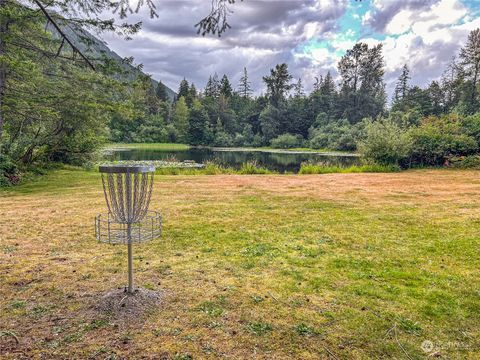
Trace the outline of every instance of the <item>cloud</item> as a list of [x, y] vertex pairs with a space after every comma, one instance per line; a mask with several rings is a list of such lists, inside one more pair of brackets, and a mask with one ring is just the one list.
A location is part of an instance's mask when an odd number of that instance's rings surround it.
[[187, 0], [185, 1], [161, 1], [157, 4], [159, 19], [149, 19], [145, 11], [133, 16], [129, 20], [143, 22], [142, 30], [130, 41], [126, 42], [122, 39], [111, 35], [103, 36], [109, 46], [122, 56], [134, 56], [137, 62], [144, 64], [145, 71], [152, 74], [154, 78], [163, 80], [167, 85], [176, 90], [181, 79], [185, 77], [199, 88], [203, 88], [210, 74], [216, 72], [220, 75], [227, 74], [235, 85], [242, 74], [243, 66], [247, 67], [254, 87], [260, 94], [263, 90], [262, 76], [266, 75], [277, 63], [287, 62], [291, 71], [295, 77], [303, 76], [307, 67], [312, 65], [312, 61], [301, 60], [295, 54], [296, 47], [312, 38], [320, 38], [336, 30], [338, 20], [344, 13], [348, 0], [276, 0], [261, 1], [247, 0], [235, 3], [229, 22], [232, 27], [221, 37], [197, 35], [194, 25], [209, 12], [209, 0]]
[[150, 19], [145, 12], [131, 16], [130, 21], [143, 21], [143, 29], [129, 42], [111, 35], [106, 35], [105, 39], [111, 48], [122, 56], [134, 56], [137, 62], [143, 63], [146, 71], [176, 90], [181, 79], [185, 77], [199, 88], [203, 88], [210, 75], [216, 72], [221, 76], [226, 73], [236, 86], [245, 65], [257, 94], [264, 92], [263, 76], [278, 63], [286, 62], [293, 76], [302, 78], [307, 90], [311, 89], [315, 77], [330, 71], [336, 76], [336, 66], [342, 55], [359, 40], [372, 45], [383, 42], [386, 67], [387, 88], [390, 95], [402, 65], [407, 63], [411, 69], [412, 83], [424, 86], [430, 81], [439, 77], [452, 57], [465, 41], [469, 32], [480, 26], [480, 22], [475, 10], [480, 10], [480, 2], [471, 2], [456, 0], [374, 0], [370, 2], [354, 3], [349, 0], [245, 0], [234, 5], [230, 20], [231, 28], [221, 37], [197, 35], [194, 25], [210, 11], [210, 0], [190, 0], [156, 1], [159, 19]]

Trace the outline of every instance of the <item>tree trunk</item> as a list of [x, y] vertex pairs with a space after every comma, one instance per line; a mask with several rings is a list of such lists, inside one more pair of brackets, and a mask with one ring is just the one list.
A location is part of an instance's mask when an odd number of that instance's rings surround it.
[[[0, 152], [2, 143], [4, 122], [5, 120], [3, 110], [4, 97], [5, 93], [6, 79], [6, 67], [4, 58], [6, 49], [5, 44], [5, 39], [7, 34], [8, 26], [8, 22], [6, 18], [0, 17]], [[7, 4], [6, 0], [0, 0], [0, 9], [4, 9]]]

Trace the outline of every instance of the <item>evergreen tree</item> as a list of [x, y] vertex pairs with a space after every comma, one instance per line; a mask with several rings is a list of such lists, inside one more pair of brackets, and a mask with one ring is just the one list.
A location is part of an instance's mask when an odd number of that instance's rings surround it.
[[478, 87], [480, 79], [480, 29], [476, 29], [471, 31], [468, 37], [466, 45], [461, 48], [460, 55], [461, 63], [466, 78], [470, 83], [470, 90], [469, 88], [470, 95], [471, 107], [470, 114], [478, 110]]
[[428, 91], [424, 90], [417, 86], [415, 86], [409, 89], [408, 94], [406, 98], [407, 109], [414, 109], [420, 113], [425, 116], [432, 114], [432, 102], [429, 95]]
[[315, 85], [316, 91], [315, 89], [310, 95], [309, 117], [313, 123], [318, 113], [324, 113], [327, 117], [327, 118], [332, 120], [336, 118], [338, 110], [336, 105], [337, 97], [336, 87], [330, 72], [327, 72], [326, 76], [318, 79], [319, 83]]
[[279, 106], [280, 103], [285, 100], [285, 97], [294, 85], [291, 84], [292, 77], [289, 73], [287, 64], [283, 63], [284, 64], [277, 64], [275, 68], [270, 70], [270, 76], [264, 76], [263, 80], [267, 86], [267, 91], [269, 98], [271, 102], [274, 106]]
[[220, 83], [220, 94], [226, 97], [226, 98], [230, 98], [232, 96], [233, 90], [231, 86], [230, 82], [227, 76], [225, 75], [223, 75], [223, 76]]
[[294, 95], [296, 97], [304, 97], [305, 95], [305, 94], [301, 78], [300, 77], [294, 87], [295, 92]]
[[168, 92], [167, 94], [166, 86], [160, 81], [159, 80], [156, 90], [156, 95], [158, 99], [165, 102], [169, 101]]
[[461, 86], [463, 82], [463, 74], [461, 68], [454, 57], [451, 62], [447, 66], [447, 68], [443, 74], [441, 80], [441, 85], [442, 91], [444, 95], [444, 102], [445, 112], [451, 111], [458, 103], [460, 99], [461, 95]]
[[188, 81], [184, 78], [180, 83], [178, 92], [177, 97], [178, 99], [182, 97], [183, 97], [186, 99], [189, 97], [190, 93], [190, 89]]
[[195, 85], [192, 83], [190, 87], [189, 93], [189, 97], [193, 100], [192, 101], [198, 97], [198, 95]]
[[206, 97], [218, 98], [218, 97], [220, 93], [220, 82], [219, 82], [217, 73], [216, 73], [212, 76], [214, 77], [210, 76], [206, 86], [205, 89], [204, 93]]
[[317, 92], [320, 91], [320, 87], [323, 81], [323, 77], [320, 74], [320, 77], [315, 77], [315, 81], [313, 85], [313, 92]]
[[199, 100], [195, 99], [192, 104], [192, 108], [189, 114], [188, 121], [187, 140], [189, 144], [194, 145], [201, 145], [208, 144], [210, 141], [208, 134], [208, 126], [209, 120], [208, 115]]
[[246, 67], [244, 67], [243, 75], [240, 79], [240, 82], [238, 88], [238, 93], [244, 98], [249, 98], [252, 92], [251, 85], [251, 84], [248, 79], [248, 76]]
[[259, 118], [262, 133], [265, 140], [269, 144], [270, 140], [276, 137], [280, 134], [280, 129], [281, 125], [282, 117], [281, 111], [276, 107], [269, 103], [261, 112]]
[[438, 116], [442, 114], [444, 110], [444, 95], [442, 90], [438, 82], [436, 81], [432, 81], [429, 86], [427, 90], [428, 95], [431, 101], [431, 114]]
[[398, 78], [395, 88], [394, 95], [394, 102], [398, 102], [405, 98], [408, 92], [409, 86], [408, 87], [408, 82], [410, 78], [409, 73], [409, 69], [407, 65], [408, 64], [404, 64], [402, 71], [399, 77]]
[[189, 110], [186, 103], [185, 97], [181, 96], [175, 104], [175, 107], [173, 117], [173, 123], [175, 127], [178, 132], [179, 141], [184, 143], [187, 139], [187, 131], [189, 115]]
[[350, 122], [355, 123], [366, 117], [370, 117], [375, 118], [384, 111], [385, 103], [385, 85], [383, 81], [384, 69], [384, 60], [382, 54], [382, 44], [369, 48], [367, 44], [361, 43], [356, 43], [353, 48], [347, 51], [338, 64], [338, 69], [342, 79], [342, 86], [340, 94], [342, 106], [344, 107], [344, 115]]

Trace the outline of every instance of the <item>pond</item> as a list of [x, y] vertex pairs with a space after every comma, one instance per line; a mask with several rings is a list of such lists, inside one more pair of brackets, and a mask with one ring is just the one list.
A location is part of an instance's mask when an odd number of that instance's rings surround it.
[[236, 168], [240, 168], [243, 163], [250, 162], [254, 162], [259, 166], [264, 167], [272, 171], [285, 172], [298, 172], [302, 162], [309, 162], [346, 167], [359, 164], [361, 160], [354, 154], [330, 153], [291, 151], [247, 149], [237, 148], [190, 148], [186, 150], [168, 150], [137, 148], [111, 148], [106, 156], [108, 160], [118, 161], [121, 160], [159, 160], [172, 161], [170, 160], [182, 161], [189, 160], [204, 164], [211, 161], [223, 166]]

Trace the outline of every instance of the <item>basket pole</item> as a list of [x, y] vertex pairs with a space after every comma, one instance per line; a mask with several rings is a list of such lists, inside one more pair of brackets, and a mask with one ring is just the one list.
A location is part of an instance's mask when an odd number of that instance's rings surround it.
[[128, 224], [127, 226], [128, 244], [127, 242], [128, 254], [128, 293], [131, 294], [133, 293], [133, 251], [132, 247], [131, 230], [131, 224]]

